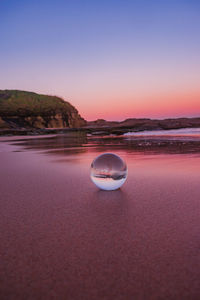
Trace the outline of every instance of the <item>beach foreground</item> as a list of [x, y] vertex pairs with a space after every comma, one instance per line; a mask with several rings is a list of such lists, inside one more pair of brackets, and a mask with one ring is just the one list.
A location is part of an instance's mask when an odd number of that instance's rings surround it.
[[[178, 150], [171, 154], [162, 151], [156, 153], [141, 151], [137, 152], [116, 140], [114, 149], [110, 144], [81, 142], [81, 147], [73, 140], [68, 148], [64, 147], [63, 136], [56, 140], [32, 138], [17, 143], [10, 140], [0, 143], [0, 172], [1, 176], [0, 187], [0, 251], [1, 257], [0, 280], [0, 299], [147, 299], [200, 299], [200, 257], [199, 244], [200, 210], [199, 192], [200, 180], [200, 155], [198, 151], [180, 154]], [[100, 152], [113, 151], [126, 160], [129, 170], [128, 179], [120, 190], [107, 192], [98, 190], [90, 180], [89, 173], [90, 163]], [[58, 141], [63, 142], [60, 148]]]

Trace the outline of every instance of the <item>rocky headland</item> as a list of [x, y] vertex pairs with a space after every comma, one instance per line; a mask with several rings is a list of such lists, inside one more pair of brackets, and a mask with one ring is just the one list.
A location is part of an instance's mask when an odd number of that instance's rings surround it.
[[86, 121], [80, 116], [76, 108], [66, 101], [58, 97], [54, 96], [43, 95], [31, 92], [15, 90], [0, 90], [0, 129], [21, 130], [39, 129], [50, 128], [75, 128], [80, 127], [86, 125]]

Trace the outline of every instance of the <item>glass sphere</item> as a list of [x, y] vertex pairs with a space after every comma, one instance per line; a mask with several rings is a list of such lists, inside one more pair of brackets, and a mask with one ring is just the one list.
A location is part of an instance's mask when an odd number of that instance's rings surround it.
[[105, 153], [100, 155], [95, 158], [91, 165], [91, 179], [96, 186], [103, 190], [115, 190], [119, 188], [123, 185], [126, 180], [127, 176], [127, 168], [126, 164], [118, 155], [111, 153]]

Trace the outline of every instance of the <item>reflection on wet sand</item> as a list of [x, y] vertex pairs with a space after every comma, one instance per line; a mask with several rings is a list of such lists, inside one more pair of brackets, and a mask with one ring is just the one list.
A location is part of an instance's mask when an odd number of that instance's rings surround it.
[[153, 154], [175, 154], [200, 153], [200, 136], [191, 137], [177, 136], [148, 136], [144, 137], [122, 136], [103, 136], [99, 137], [88, 136], [84, 133], [74, 133], [72, 134], [67, 134], [52, 136], [51, 137], [23, 139], [17, 140], [13, 139], [12, 143], [15, 145], [19, 145], [26, 149], [26, 150], [43, 151], [48, 154], [63, 155], [71, 155], [85, 153], [87, 152], [92, 153], [123, 151], [130, 154], [132, 153]]

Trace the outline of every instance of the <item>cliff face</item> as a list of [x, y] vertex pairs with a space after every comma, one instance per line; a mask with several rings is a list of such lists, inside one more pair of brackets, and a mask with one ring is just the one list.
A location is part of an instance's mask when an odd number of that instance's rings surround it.
[[14, 90], [0, 90], [0, 128], [67, 128], [75, 128], [84, 126], [86, 122], [79, 114], [75, 107], [69, 103], [58, 97], [52, 96], [42, 95], [30, 92]]

